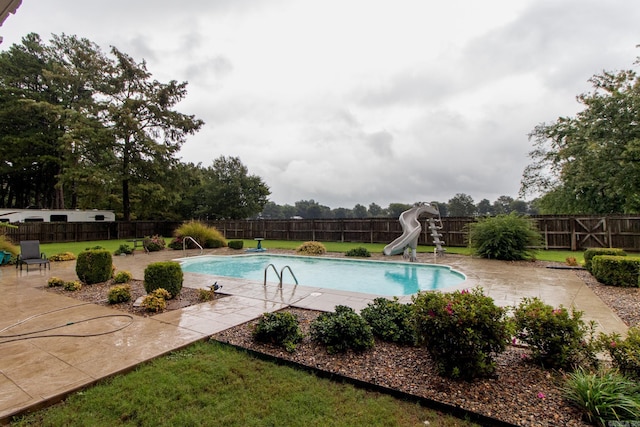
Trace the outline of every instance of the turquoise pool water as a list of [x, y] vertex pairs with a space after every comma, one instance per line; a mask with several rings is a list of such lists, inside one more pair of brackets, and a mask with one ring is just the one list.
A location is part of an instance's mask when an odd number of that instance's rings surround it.
[[[265, 269], [272, 263], [279, 274], [287, 265], [291, 268], [300, 285], [326, 288], [388, 296], [398, 296], [415, 294], [420, 291], [443, 289], [460, 284], [466, 279], [465, 275], [446, 266], [398, 262], [353, 260], [329, 258], [271, 255], [255, 255], [223, 256], [205, 256], [182, 260], [182, 270], [186, 272], [241, 278], [263, 282]], [[278, 283], [279, 279], [270, 266], [267, 271], [267, 282]], [[283, 284], [296, 284], [292, 276], [285, 268], [283, 276]]]

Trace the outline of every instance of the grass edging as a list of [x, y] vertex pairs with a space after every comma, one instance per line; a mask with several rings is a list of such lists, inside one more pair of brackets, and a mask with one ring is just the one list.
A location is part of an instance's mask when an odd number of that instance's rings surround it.
[[213, 341], [246, 353], [258, 359], [309, 372], [321, 378], [348, 383], [356, 387], [370, 391], [378, 392], [392, 396], [410, 402], [416, 402], [427, 408], [443, 412], [461, 419], [478, 423], [484, 426], [507, 427], [518, 427], [518, 425], [507, 422], [459, 407], [428, 398], [413, 395], [409, 393], [334, 373], [293, 361], [279, 358], [275, 356], [212, 338]]

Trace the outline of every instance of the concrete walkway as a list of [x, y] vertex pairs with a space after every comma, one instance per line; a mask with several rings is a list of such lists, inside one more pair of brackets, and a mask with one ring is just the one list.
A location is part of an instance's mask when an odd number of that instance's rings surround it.
[[[269, 284], [265, 287], [260, 283], [228, 278], [217, 278], [228, 297], [145, 318], [48, 292], [44, 289], [49, 276], [76, 281], [75, 262], [52, 263], [50, 271], [33, 268], [21, 272], [13, 266], [0, 267], [0, 287], [3, 297], [0, 302], [0, 421], [6, 423], [12, 416], [57, 402], [72, 392], [86, 387], [101, 379], [130, 370], [139, 364], [208, 337], [212, 334], [257, 318], [265, 312], [275, 311], [288, 306], [329, 311], [339, 304], [361, 310], [377, 296], [372, 295], [299, 286]], [[445, 263], [466, 274], [468, 279], [458, 289], [480, 286], [499, 304], [505, 306], [517, 304], [521, 298], [537, 296], [552, 305], [574, 306], [585, 312], [585, 320], [595, 320], [601, 331], [626, 333], [627, 327], [572, 271], [529, 267], [524, 265], [462, 257], [448, 256], [437, 261]], [[145, 266], [152, 262], [196, 255], [196, 251], [167, 251], [114, 258], [115, 269], [130, 271], [136, 279], [142, 279]], [[209, 276], [186, 273], [183, 287], [204, 288], [217, 279]], [[419, 254], [418, 262], [433, 262], [433, 257], [428, 254]], [[208, 253], [219, 254], [229, 250], [215, 250]], [[401, 297], [403, 301], [410, 301], [410, 297]]]

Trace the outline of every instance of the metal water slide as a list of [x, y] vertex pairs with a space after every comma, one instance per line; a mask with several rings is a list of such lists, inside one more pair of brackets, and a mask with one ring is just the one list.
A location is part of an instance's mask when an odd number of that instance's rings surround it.
[[440, 235], [437, 231], [437, 227], [435, 223], [434, 219], [440, 220], [440, 215], [437, 208], [428, 203], [421, 202], [416, 204], [410, 209], [402, 213], [399, 218], [399, 221], [403, 230], [402, 235], [384, 247], [383, 252], [386, 256], [394, 255], [402, 253], [409, 248], [412, 252], [410, 257], [412, 261], [416, 259], [416, 250], [419, 237], [422, 231], [422, 227], [419, 221], [419, 217], [423, 214], [428, 214], [430, 217], [430, 226], [435, 244], [442, 250], [440, 246], [442, 242], [439, 239]]

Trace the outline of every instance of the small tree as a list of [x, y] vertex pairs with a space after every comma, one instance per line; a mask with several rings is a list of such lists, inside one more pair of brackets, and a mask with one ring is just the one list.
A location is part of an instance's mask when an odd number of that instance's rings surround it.
[[468, 243], [478, 256], [502, 260], [521, 260], [534, 258], [533, 247], [541, 245], [542, 237], [530, 219], [512, 213], [508, 215], [501, 215], [481, 219], [477, 222], [468, 225]]

